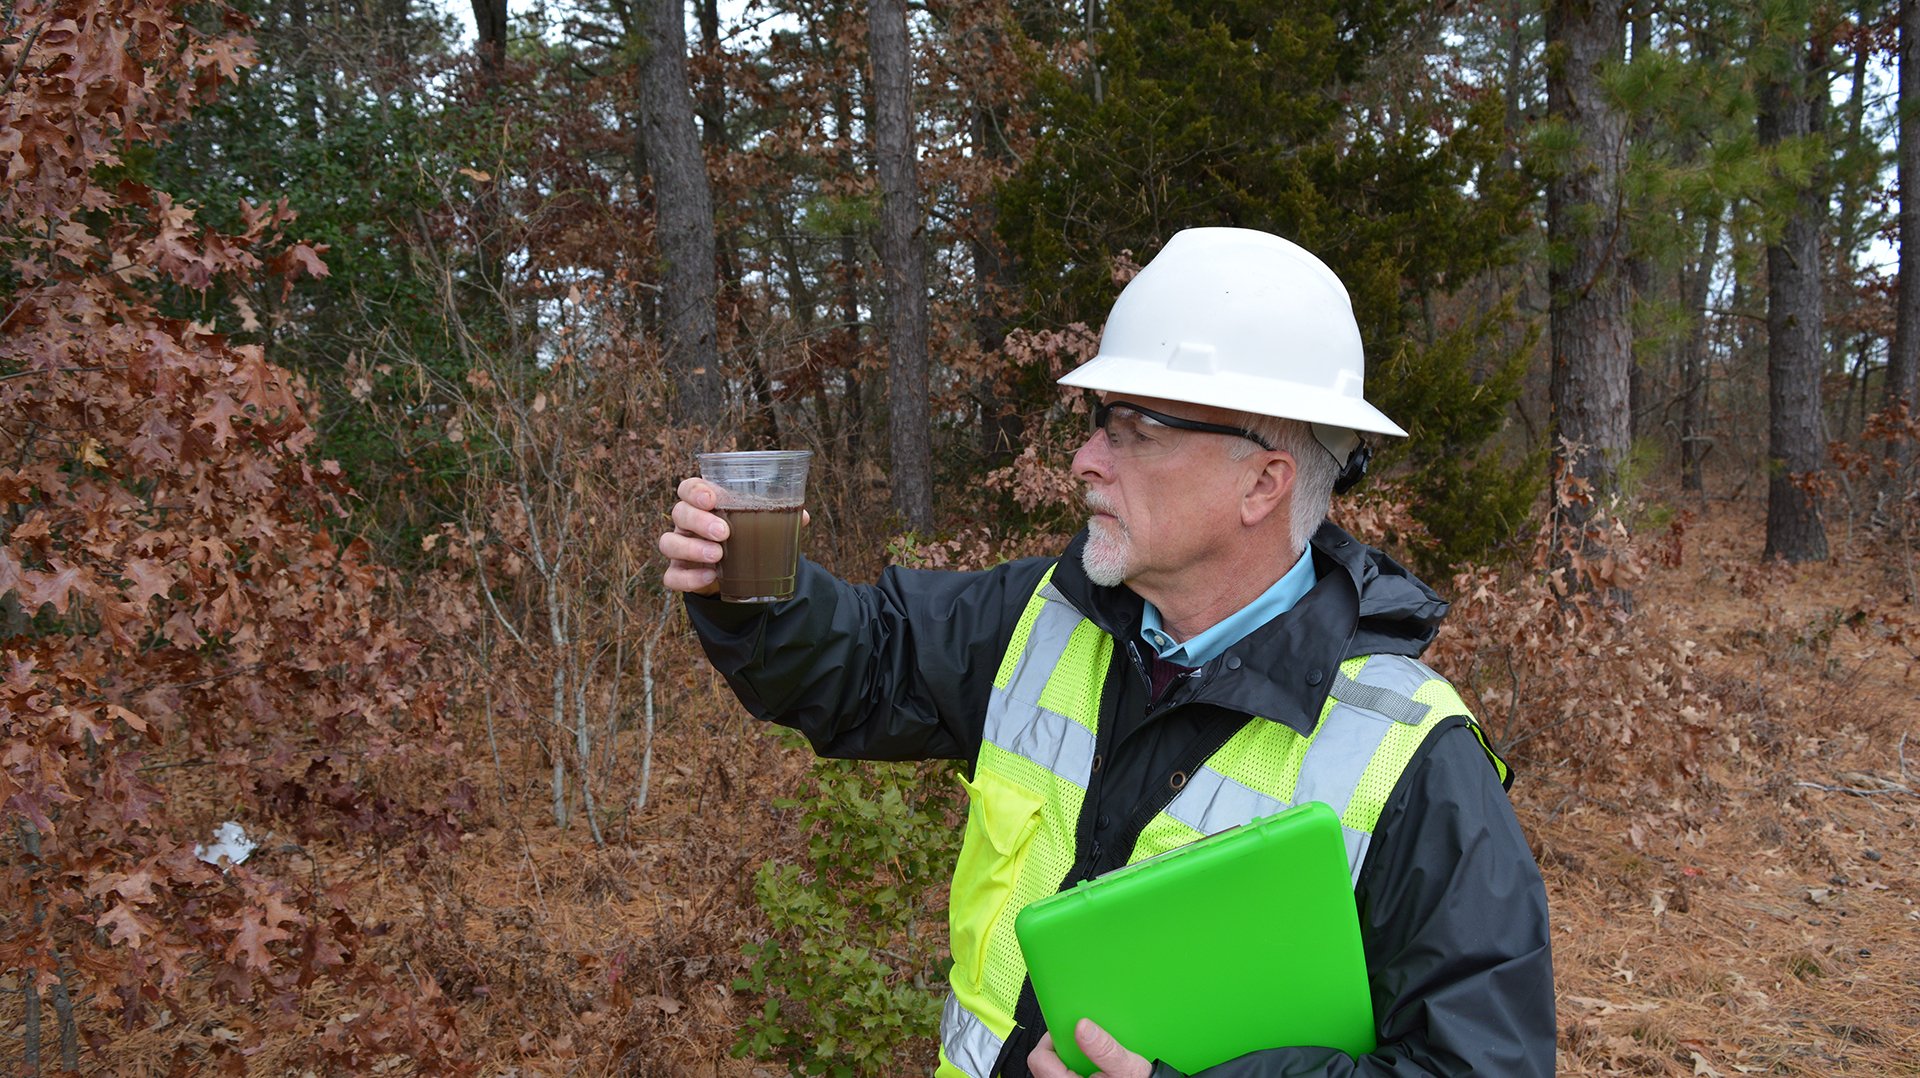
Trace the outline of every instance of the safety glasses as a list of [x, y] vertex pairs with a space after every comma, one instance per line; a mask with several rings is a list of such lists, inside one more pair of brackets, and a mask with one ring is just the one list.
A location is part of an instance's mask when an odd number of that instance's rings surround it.
[[1170, 415], [1127, 401], [1094, 402], [1092, 406], [1092, 425], [1095, 430], [1104, 431], [1110, 448], [1119, 457], [1143, 457], [1156, 455], [1175, 448], [1177, 440], [1167, 434], [1168, 429], [1228, 435], [1251, 440], [1265, 450], [1273, 450], [1275, 446], [1255, 432], [1244, 428], [1206, 422]]

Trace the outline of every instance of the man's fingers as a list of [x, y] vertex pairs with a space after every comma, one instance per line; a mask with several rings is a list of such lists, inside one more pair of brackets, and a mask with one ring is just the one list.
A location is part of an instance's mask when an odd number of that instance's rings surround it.
[[658, 550], [671, 561], [697, 567], [716, 565], [720, 561], [724, 548], [721, 543], [700, 538], [679, 529], [661, 534], [657, 542]]
[[716, 567], [725, 551], [722, 544], [729, 534], [728, 523], [713, 511], [718, 501], [717, 490], [705, 480], [695, 477], [683, 480], [677, 489], [679, 500], [671, 511], [673, 530], [663, 533], [657, 541], [657, 548], [669, 561], [662, 578], [663, 585], [673, 591], [707, 594], [717, 591], [719, 573]]
[[1075, 1042], [1089, 1060], [1102, 1067], [1114, 1057], [1116, 1053], [1124, 1052], [1112, 1036], [1090, 1019], [1082, 1018], [1076, 1024], [1074, 1031]]
[[1091, 1020], [1082, 1018], [1075, 1024], [1074, 1039], [1079, 1048], [1106, 1078], [1149, 1078], [1152, 1067], [1151, 1062], [1121, 1045], [1107, 1032]]
[[1057, 1057], [1051, 1032], [1046, 1032], [1042, 1037], [1038, 1044], [1030, 1053], [1028, 1059], [1029, 1069], [1034, 1078], [1079, 1078]]
[[662, 576], [662, 584], [671, 591], [709, 595], [718, 590], [718, 574], [717, 570], [677, 567], [668, 569]]
[[680, 500], [703, 510], [711, 510], [716, 507], [718, 499], [717, 489], [708, 481], [699, 477], [690, 477], [682, 480], [677, 489], [677, 495]]
[[728, 534], [728, 525], [726, 519], [683, 500], [676, 503], [671, 514], [675, 529], [688, 535], [719, 541], [724, 541]]

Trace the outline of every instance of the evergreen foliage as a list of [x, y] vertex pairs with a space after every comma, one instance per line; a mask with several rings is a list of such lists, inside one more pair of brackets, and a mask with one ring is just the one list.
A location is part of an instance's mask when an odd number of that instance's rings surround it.
[[[270, 346], [280, 362], [301, 374], [314, 396], [321, 450], [341, 463], [370, 510], [355, 517], [386, 558], [407, 564], [416, 559], [423, 535], [452, 512], [466, 467], [465, 452], [442, 436], [418, 373], [458, 380], [466, 369], [449, 324], [446, 286], [420, 254], [435, 230], [462, 213], [463, 169], [487, 159], [491, 111], [456, 95], [431, 93], [414, 80], [455, 78], [459, 70], [448, 57], [451, 29], [413, 21], [414, 56], [405, 70], [393, 70], [328, 33], [352, 34], [354, 25], [311, 26], [302, 6], [257, 0], [245, 10], [255, 21], [261, 64], [244, 72], [234, 87], [175, 127], [164, 144], [126, 162], [127, 177], [175, 191], [215, 227], [233, 227], [239, 202], [271, 192], [299, 216], [298, 235], [326, 257], [327, 275], [302, 278], [291, 290], [243, 290], [224, 282], [202, 292], [170, 291], [164, 310]], [[461, 294], [462, 318], [472, 324], [498, 323], [496, 304]], [[383, 414], [363, 405], [370, 400], [397, 404]], [[396, 411], [413, 419], [392, 423]]]
[[1505, 538], [1496, 522], [1512, 523], [1537, 485], [1489, 448], [1518, 389], [1517, 354], [1498, 343], [1511, 335], [1511, 318], [1468, 317], [1472, 340], [1455, 327], [1430, 324], [1424, 314], [1456, 288], [1514, 260], [1529, 192], [1524, 177], [1496, 166], [1505, 144], [1501, 100], [1493, 87], [1421, 86], [1378, 100], [1358, 84], [1393, 52], [1439, 44], [1410, 4], [1297, 4], [1260, 0], [1200, 8], [1165, 0], [1124, 0], [1108, 9], [1109, 24], [1092, 45], [1098, 71], [1062, 71], [1038, 77], [1043, 134], [1025, 166], [1000, 191], [1001, 232], [1019, 261], [1031, 317], [1040, 325], [1099, 324], [1115, 293], [1109, 267], [1124, 251], [1143, 264], [1172, 233], [1187, 226], [1228, 225], [1277, 231], [1320, 255], [1346, 283], [1369, 355], [1368, 398], [1409, 429], [1446, 425], [1447, 441], [1416, 438], [1383, 447], [1382, 463], [1403, 460], [1424, 496], [1419, 514], [1445, 536], [1448, 558], [1479, 557]]

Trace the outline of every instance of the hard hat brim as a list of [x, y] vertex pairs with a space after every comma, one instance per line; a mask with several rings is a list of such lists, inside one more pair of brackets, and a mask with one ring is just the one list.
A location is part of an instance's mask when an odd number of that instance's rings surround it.
[[1185, 402], [1345, 428], [1359, 432], [1405, 437], [1407, 432], [1366, 401], [1336, 391], [1291, 383], [1278, 387], [1272, 380], [1217, 370], [1200, 376], [1171, 373], [1165, 362], [1149, 362], [1107, 354], [1093, 359], [1058, 379], [1060, 385], [1124, 395], [1134, 395]]

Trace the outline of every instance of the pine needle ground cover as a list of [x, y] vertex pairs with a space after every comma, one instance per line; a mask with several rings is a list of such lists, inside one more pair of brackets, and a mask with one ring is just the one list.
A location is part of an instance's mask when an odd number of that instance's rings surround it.
[[[1689, 683], [1715, 706], [1685, 719], [1686, 738], [1647, 733], [1620, 745], [1606, 767], [1526, 757], [1540, 741], [1523, 742], [1515, 802], [1541, 862], [1554, 918], [1562, 1075], [1901, 1075], [1920, 1071], [1920, 706], [1913, 641], [1901, 628], [1911, 609], [1889, 601], [1885, 562], [1863, 557], [1789, 570], [1756, 570], [1760, 504], [1715, 505], [1687, 531], [1675, 565], [1649, 568], [1633, 630], [1689, 652]], [[683, 638], [666, 658], [656, 788], [643, 814], [609, 824], [604, 849], [551, 823], [541, 761], [526, 754], [474, 760], [476, 806], [456, 852], [423, 862], [313, 846], [298, 855], [265, 845], [263, 870], [306, 855], [332, 877], [355, 879], [370, 933], [360, 960], [403, 971], [455, 1009], [470, 1072], [493, 1075], [779, 1076], [786, 1064], [734, 1057], [733, 1047], [767, 998], [739, 989], [746, 948], [770, 937], [753, 892], [757, 866], [802, 861], [804, 813], [774, 804], [809, 788], [809, 760], [741, 713]], [[330, 1020], [325, 991], [304, 1001], [312, 1022], [285, 1028], [240, 1005], [209, 1005], [117, 1039], [82, 1069], [93, 1074], [184, 1074], [223, 1059], [232, 1073], [307, 1075], [310, 1038]], [[18, 992], [6, 992], [5, 1027], [19, 1035]], [[923, 1073], [922, 1059], [894, 1059], [892, 1073]], [[397, 1049], [388, 1073], [419, 1073]], [[922, 929], [943, 933], [941, 910], [930, 908]]]

